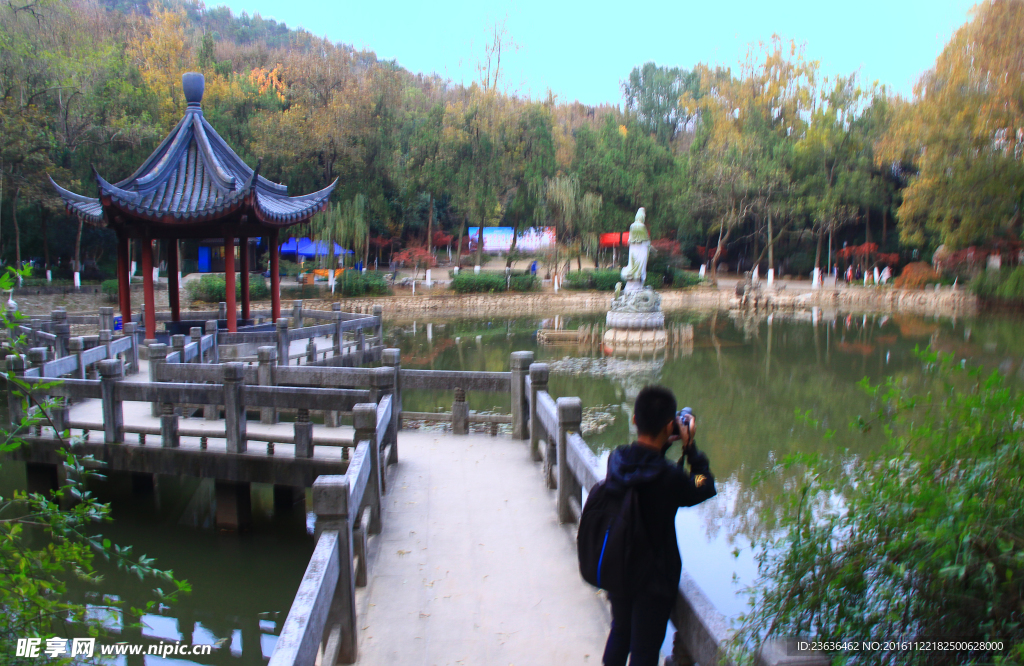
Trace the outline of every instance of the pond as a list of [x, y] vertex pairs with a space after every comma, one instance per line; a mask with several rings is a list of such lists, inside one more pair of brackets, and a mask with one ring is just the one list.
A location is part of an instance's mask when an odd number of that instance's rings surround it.
[[[745, 610], [744, 588], [757, 574], [750, 543], [765, 531], [759, 515], [785, 492], [785, 479], [770, 478], [755, 487], [753, 475], [792, 452], [841, 452], [852, 457], [879, 445], [879, 433], [862, 434], [847, 428], [848, 423], [874, 406], [856, 383], [864, 377], [875, 383], [891, 375], [916, 382], [922, 370], [914, 348], [930, 345], [1021, 380], [1024, 376], [1024, 347], [1018, 319], [990, 317], [954, 320], [907, 316], [863, 315], [779, 317], [744, 318], [722, 312], [667, 314], [669, 325], [690, 323], [694, 328], [693, 346], [641, 358], [609, 358], [593, 346], [538, 346], [536, 330], [557, 323], [539, 318], [418, 320], [386, 323], [386, 343], [401, 349], [403, 367], [507, 372], [511, 351], [534, 350], [537, 360], [551, 364], [550, 391], [553, 396], [580, 396], [584, 407], [584, 437], [604, 461], [611, 448], [631, 441], [630, 421], [634, 396], [647, 383], [662, 383], [675, 391], [681, 406], [691, 405], [699, 421], [697, 443], [708, 455], [719, 486], [719, 497], [677, 515], [677, 528], [685, 567], [723, 614], [733, 616]], [[186, 639], [223, 646], [220, 655], [202, 662], [259, 666], [269, 656], [314, 545], [302, 501], [275, 508], [271, 487], [253, 485], [253, 528], [244, 534], [220, 533], [212, 528], [213, 482], [160, 476], [156, 487], [138, 487], [129, 475], [115, 474], [91, 485], [102, 500], [111, 502], [115, 522], [101, 529], [112, 541], [129, 544], [192, 583], [194, 591], [173, 608], [163, 608], [144, 618], [146, 637], [169, 640]], [[102, 605], [102, 594], [140, 600], [144, 585], [112, 572], [101, 590], [72, 590], [76, 597]], [[450, 411], [453, 395], [449, 392], [409, 391], [403, 405], [409, 411]], [[472, 410], [509, 412], [509, 396], [502, 394], [469, 393], [467, 399]], [[0, 495], [25, 486], [24, 468], [15, 462], [0, 466]], [[560, 317], [557, 324], [569, 328], [601, 321], [598, 316]], [[189, 664], [197, 662], [146, 657], [145, 664]], [[798, 410], [821, 424], [818, 428], [796, 417]], [[834, 428], [836, 437], [825, 441], [821, 428]], [[115, 627], [123, 620], [112, 616], [107, 622]]]
[[[571, 345], [542, 346], [536, 343], [536, 328], [557, 323], [535, 319], [491, 320], [408, 321], [388, 326], [390, 343], [402, 349], [402, 367], [493, 371], [508, 370], [510, 351], [531, 350], [551, 367], [549, 390], [553, 396], [580, 396], [584, 407], [584, 437], [604, 462], [610, 449], [634, 439], [630, 426], [634, 397], [645, 384], [660, 383], [674, 390], [680, 406], [691, 405], [698, 420], [697, 445], [707, 453], [717, 480], [719, 496], [695, 508], [678, 511], [677, 529], [684, 566], [724, 615], [734, 616], [744, 611], [747, 597], [742, 591], [757, 575], [750, 542], [764, 534], [760, 513], [784, 492], [786, 479], [769, 478], [754, 486], [753, 476], [788, 454], [799, 452], [843, 453], [852, 457], [878, 446], [881, 435], [876, 431], [864, 434], [847, 427], [860, 415], [868, 415], [875, 406], [857, 383], [865, 377], [874, 384], [891, 375], [915, 382], [922, 368], [914, 349], [930, 346], [1020, 379], [1024, 376], [1024, 345], [1017, 320], [1006, 318], [941, 319], [904, 315], [806, 315], [746, 318], [734, 313], [676, 313], [667, 313], [667, 325], [690, 323], [694, 328], [693, 347], [640, 357], [606, 357], [598, 347]], [[406, 392], [403, 407], [411, 411], [449, 411], [453, 395], [439, 392]], [[471, 409], [508, 412], [508, 396], [468, 394]], [[599, 316], [560, 317], [557, 324], [569, 329], [601, 321]], [[797, 417], [797, 411], [808, 415], [817, 426]], [[825, 428], [835, 430], [835, 437], [824, 439]], [[679, 458], [677, 448], [668, 457]]]

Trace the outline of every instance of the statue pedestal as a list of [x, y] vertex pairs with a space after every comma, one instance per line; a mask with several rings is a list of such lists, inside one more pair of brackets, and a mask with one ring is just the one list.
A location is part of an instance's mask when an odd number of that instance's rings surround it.
[[623, 292], [626, 293], [631, 293], [643, 290], [643, 282], [640, 280], [627, 280]]
[[[602, 342], [607, 353], [623, 352], [627, 353], [645, 349], [651, 350], [665, 347], [667, 340], [664, 322], [664, 314], [660, 308], [660, 295], [649, 288], [639, 288], [639, 281], [633, 281], [627, 284], [626, 290], [612, 301], [611, 308], [606, 316], [606, 329]], [[637, 286], [630, 290], [630, 284]]]

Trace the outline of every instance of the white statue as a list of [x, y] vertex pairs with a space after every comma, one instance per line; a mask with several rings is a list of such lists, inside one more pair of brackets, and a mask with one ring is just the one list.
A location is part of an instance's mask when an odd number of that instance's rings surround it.
[[644, 223], [646, 215], [645, 210], [642, 206], [637, 212], [634, 223], [630, 226], [629, 237], [629, 246], [628, 265], [622, 269], [621, 276], [626, 283], [625, 292], [637, 291], [642, 288], [646, 277], [646, 268], [650, 244], [649, 233]]

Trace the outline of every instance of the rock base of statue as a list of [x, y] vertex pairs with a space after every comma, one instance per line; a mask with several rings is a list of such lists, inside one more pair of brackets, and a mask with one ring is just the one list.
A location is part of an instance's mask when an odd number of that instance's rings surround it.
[[612, 300], [611, 307], [606, 316], [606, 329], [603, 339], [603, 343], [606, 353], [629, 352], [641, 349], [653, 349], [666, 346], [667, 341], [660, 295], [651, 288], [636, 289], [630, 290], [627, 283], [627, 289], [619, 294]]

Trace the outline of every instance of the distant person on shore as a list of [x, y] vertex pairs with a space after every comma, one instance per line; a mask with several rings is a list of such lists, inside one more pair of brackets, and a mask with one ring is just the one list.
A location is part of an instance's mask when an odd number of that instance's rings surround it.
[[890, 268], [887, 264], [881, 272], [880, 277], [880, 283], [885, 285], [888, 281], [892, 277], [892, 273]]

